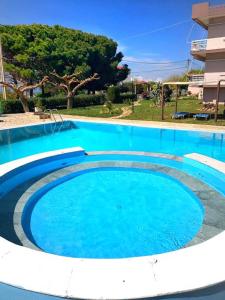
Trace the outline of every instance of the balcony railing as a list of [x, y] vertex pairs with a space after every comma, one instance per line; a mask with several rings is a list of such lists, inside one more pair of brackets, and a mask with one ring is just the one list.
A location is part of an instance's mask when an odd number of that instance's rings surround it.
[[204, 81], [204, 74], [192, 74], [194, 75], [190, 75], [189, 78], [189, 82], [194, 83], [200, 83]]
[[192, 41], [191, 50], [194, 51], [205, 51], [207, 46], [207, 39], [201, 39], [203, 40], [198, 40]]
[[209, 1], [209, 5], [210, 7], [215, 6], [225, 6], [224, 0], [209, 0], [208, 3]]

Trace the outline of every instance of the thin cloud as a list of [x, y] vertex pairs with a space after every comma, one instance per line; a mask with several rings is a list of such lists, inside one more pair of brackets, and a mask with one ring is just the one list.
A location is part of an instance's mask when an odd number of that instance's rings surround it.
[[163, 59], [163, 58], [157, 60], [151, 57], [138, 57], [138, 58], [134, 56], [125, 56], [123, 61], [127, 61], [128, 65], [131, 70], [130, 79], [133, 78], [133, 79], [150, 81], [151, 80], [159, 80], [165, 79], [172, 74], [180, 74], [184, 72], [186, 67], [185, 63], [184, 61], [175, 63], [172, 61], [167, 59]]
[[184, 20], [184, 21], [177, 22], [173, 24], [168, 25], [160, 28], [155, 29], [151, 31], [139, 33], [140, 34], [133, 35], [126, 37], [123, 38], [123, 40], [131, 39], [145, 36], [155, 33], [165, 30], [178, 26], [185, 23], [191, 22], [191, 21], [189, 18], [188, 20]]

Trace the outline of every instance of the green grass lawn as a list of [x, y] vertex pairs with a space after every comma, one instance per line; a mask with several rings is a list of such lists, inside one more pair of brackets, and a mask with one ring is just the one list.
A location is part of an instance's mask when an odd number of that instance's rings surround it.
[[[120, 115], [122, 112], [122, 107], [129, 106], [126, 104], [114, 104], [113, 107], [114, 112], [110, 114], [104, 111], [104, 107], [103, 105], [75, 108], [68, 110], [67, 109], [59, 111], [63, 114], [92, 117], [99, 117], [108, 118], [114, 116]], [[137, 120], [156, 121], [161, 121], [161, 108], [154, 105], [153, 100], [143, 100], [139, 106], [135, 106], [134, 113], [124, 118], [125, 119]], [[216, 124], [213, 118], [213, 113], [207, 112], [211, 114], [212, 118], [208, 121], [200, 120], [194, 120], [193, 118], [189, 118], [180, 120], [175, 120], [171, 118], [171, 114], [175, 112], [175, 102], [173, 99], [170, 103], [166, 103], [164, 113], [165, 120], [163, 121], [170, 122], [182, 123], [215, 125], [225, 126], [225, 119], [219, 119]], [[193, 113], [198, 113], [202, 112], [202, 105], [198, 99], [185, 97], [178, 100], [178, 112], [181, 111]], [[224, 105], [220, 105], [219, 110], [220, 118], [221, 118], [224, 109]]]
[[122, 112], [122, 107], [127, 106], [124, 104], [114, 104], [113, 106], [113, 110], [115, 110], [111, 113], [108, 113], [104, 111], [104, 106], [102, 105], [93, 106], [85, 107], [74, 108], [69, 110], [60, 110], [60, 112], [61, 114], [70, 115], [85, 116], [90, 117], [101, 117], [105, 118], [120, 115]]
[[[143, 100], [140, 106], [135, 106], [135, 112], [124, 119], [140, 120], [153, 121], [161, 121], [161, 108], [154, 105], [154, 103], [150, 100]], [[175, 112], [175, 101], [173, 100], [170, 102], [165, 104], [164, 117], [166, 122], [186, 123], [203, 124], [215, 125], [220, 125], [225, 126], [225, 119], [219, 119], [216, 124], [213, 118], [208, 121], [200, 120], [194, 120], [193, 118], [189, 118], [181, 120], [175, 120], [171, 118], [171, 114]], [[178, 100], [178, 107], [177, 112], [181, 111], [193, 113], [199, 113], [204, 112], [202, 109], [202, 105], [199, 100], [192, 98], [184, 98]], [[219, 113], [222, 114], [224, 109], [225, 109], [223, 105], [219, 105]], [[214, 114], [209, 112], [206, 112], [211, 114], [212, 118]]]

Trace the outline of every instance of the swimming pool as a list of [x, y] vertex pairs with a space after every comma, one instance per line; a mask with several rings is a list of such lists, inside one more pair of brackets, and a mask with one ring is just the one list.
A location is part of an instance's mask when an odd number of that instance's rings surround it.
[[[148, 283], [139, 286], [133, 295], [128, 276], [140, 277], [144, 283], [144, 274], [149, 273], [150, 281], [157, 277], [157, 284], [165, 277], [161, 287], [168, 285], [166, 294], [197, 288], [194, 279], [201, 270], [197, 268], [191, 278], [186, 278], [188, 265], [193, 258], [196, 267], [205, 250], [212, 254], [223, 249], [217, 242], [225, 229], [225, 175], [220, 170], [209, 166], [189, 154], [195, 152], [224, 161], [224, 150], [223, 133], [217, 133], [148, 128], [122, 125], [102, 124], [78, 121], [72, 122], [68, 121], [64, 129], [52, 131], [52, 125], [39, 125], [0, 132], [1, 148], [1, 163], [8, 162], [2, 165], [0, 187], [0, 208], [1, 214], [0, 233], [2, 237], [31, 251], [25, 253], [45, 259], [46, 275], [51, 269], [46, 260], [52, 261], [53, 266], [59, 263], [65, 276], [58, 284], [71, 279], [69, 274], [74, 273], [74, 285], [79, 287], [83, 292], [71, 291], [70, 295], [77, 298], [94, 299], [112, 297], [111, 285], [106, 279], [110, 276], [116, 282], [120, 275], [123, 287], [113, 299], [124, 299], [141, 298], [148, 296], [162, 295], [165, 291], [151, 291]], [[96, 296], [95, 290], [101, 291], [104, 278], [108, 287], [101, 296]], [[182, 285], [174, 290], [172, 283], [180, 281], [176, 274], [182, 274]], [[171, 261], [177, 271], [171, 275], [166, 274]], [[27, 281], [17, 285], [33, 290]], [[39, 270], [39, 264], [32, 257], [32, 267]], [[50, 294], [61, 296], [69, 296], [62, 291]], [[93, 270], [100, 270], [100, 274], [90, 278]], [[220, 282], [218, 278], [211, 278], [210, 284]], [[76, 151], [67, 146], [83, 146]], [[39, 278], [37, 285], [42, 282], [46, 282]], [[214, 238], [216, 247], [212, 247]], [[212, 263], [212, 256], [207, 263]], [[57, 150], [49, 153], [44, 151]], [[206, 281], [201, 287], [207, 286]], [[84, 286], [91, 287], [84, 290]]]
[[51, 124], [45, 126], [41, 125], [29, 126], [21, 128], [5, 130], [0, 131], [0, 163], [2, 163], [37, 153], [53, 150], [77, 146], [81, 147], [87, 151], [105, 150], [114, 150], [143, 151], [174, 154], [181, 156], [188, 153], [197, 152], [220, 160], [225, 161], [225, 133], [202, 132], [194, 131], [153, 128], [142, 127], [126, 125], [106, 124], [90, 122], [73, 121], [68, 121], [64, 124], [66, 130], [56, 131], [52, 134], [51, 128]]

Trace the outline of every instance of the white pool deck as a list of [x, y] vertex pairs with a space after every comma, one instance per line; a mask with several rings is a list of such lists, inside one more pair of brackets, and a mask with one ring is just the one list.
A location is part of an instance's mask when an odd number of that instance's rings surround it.
[[[160, 128], [182, 130], [206, 131], [213, 132], [220, 132], [225, 133], [225, 126], [208, 125], [198, 124], [190, 124], [171, 122], [144, 121], [138, 120], [117, 119], [105, 118], [93, 118], [89, 117], [75, 116], [63, 115], [63, 119], [66, 120], [79, 121], [83, 121], [101, 123], [119, 124], [126, 125], [131, 125], [145, 127]], [[1, 119], [5, 122], [0, 122], [0, 129], [6, 129], [26, 126], [30, 125], [43, 124], [51, 122], [50, 120], [40, 120], [38, 116], [33, 115], [33, 113], [27, 113], [25, 114], [12, 114], [4, 115]]]
[[[124, 259], [80, 259], [64, 257], [50, 254], [16, 245], [0, 237], [0, 282], [20, 288], [45, 294], [59, 296], [67, 298], [94, 299], [131, 299], [144, 298], [162, 295], [166, 295], [191, 291], [202, 288], [212, 286], [225, 280], [225, 232], [222, 233], [201, 244], [175, 251], [158, 255]], [[1, 176], [5, 175], [12, 170], [27, 164], [33, 161], [60, 154], [63, 158], [64, 153], [82, 151], [80, 147], [76, 148], [52, 151], [20, 159], [11, 163], [7, 163], [1, 166]], [[225, 173], [225, 164], [198, 154], [189, 154], [188, 157], [209, 165], [221, 172]]]

